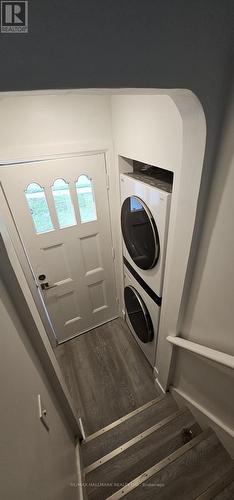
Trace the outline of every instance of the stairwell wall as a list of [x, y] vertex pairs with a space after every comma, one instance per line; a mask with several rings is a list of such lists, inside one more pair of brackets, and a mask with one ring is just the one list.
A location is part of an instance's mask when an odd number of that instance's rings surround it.
[[[22, 500], [32, 498], [36, 500], [43, 498], [51, 500], [77, 499], [78, 490], [71, 485], [77, 482], [77, 469], [75, 447], [75, 438], [66, 420], [59, 401], [54, 392], [29, 337], [35, 333], [27, 330], [22, 320], [22, 310], [18, 310], [13, 298], [13, 294], [8, 281], [14, 282], [14, 274], [11, 268], [1, 238], [0, 251], [0, 315], [1, 319], [0, 354], [0, 385], [1, 401], [0, 424], [1, 431], [0, 444], [1, 452], [0, 497], [6, 499], [16, 498]], [[48, 431], [39, 419], [38, 394], [40, 394], [47, 413]]]
[[[234, 309], [233, 305], [234, 293], [234, 236], [233, 225], [234, 203], [233, 189], [234, 183], [234, 151], [233, 142], [234, 120], [234, 101], [232, 93], [227, 113], [227, 117], [218, 158], [217, 166], [210, 190], [207, 209], [203, 225], [202, 235], [196, 263], [191, 280], [191, 287], [185, 301], [183, 317], [181, 321], [181, 335], [186, 339], [223, 352], [230, 355], [234, 355]], [[219, 420], [220, 430], [225, 427], [227, 431], [226, 439], [229, 443], [230, 450], [234, 457], [234, 419], [234, 402], [233, 393], [234, 375], [233, 371], [183, 350], [176, 348], [177, 352], [171, 381], [174, 387], [183, 392], [185, 396], [191, 399], [205, 412], [209, 412], [211, 417], [208, 421], [212, 426], [212, 417]]]

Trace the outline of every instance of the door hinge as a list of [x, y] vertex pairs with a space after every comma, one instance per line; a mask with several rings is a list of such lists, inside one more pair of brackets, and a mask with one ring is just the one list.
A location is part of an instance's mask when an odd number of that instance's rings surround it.
[[112, 248], [112, 257], [114, 261], [115, 259], [115, 250], [113, 246]]

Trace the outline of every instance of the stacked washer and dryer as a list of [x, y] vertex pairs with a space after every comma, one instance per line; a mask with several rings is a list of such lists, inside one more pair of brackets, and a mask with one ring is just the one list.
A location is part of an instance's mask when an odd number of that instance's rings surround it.
[[151, 365], [154, 366], [156, 351], [158, 329], [162, 296], [166, 249], [169, 220], [172, 185], [168, 178], [161, 175], [156, 177], [139, 172], [120, 174], [121, 194], [121, 224], [123, 243], [124, 277], [124, 296], [126, 321], [134, 337]]

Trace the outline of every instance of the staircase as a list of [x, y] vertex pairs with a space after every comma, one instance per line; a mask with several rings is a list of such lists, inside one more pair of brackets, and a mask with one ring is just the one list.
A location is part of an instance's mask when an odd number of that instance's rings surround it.
[[205, 500], [212, 499], [221, 500], [234, 499], [234, 463], [217, 438], [214, 432], [209, 429], [202, 431], [187, 408], [179, 409], [170, 393], [157, 398], [88, 437], [82, 443], [81, 448], [85, 479], [84, 495], [90, 500], [116, 500], [126, 496], [130, 500], [152, 499], [175, 500], [187, 500], [194, 499]]

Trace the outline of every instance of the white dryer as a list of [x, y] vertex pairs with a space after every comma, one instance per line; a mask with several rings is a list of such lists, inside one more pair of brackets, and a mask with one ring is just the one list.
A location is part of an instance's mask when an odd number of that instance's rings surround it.
[[150, 296], [134, 277], [129, 273], [128, 269], [124, 266], [124, 296], [126, 321], [135, 339], [151, 365], [154, 366], [155, 362], [158, 326], [160, 313], [160, 306], [155, 302], [154, 298]]
[[164, 182], [146, 176], [141, 174], [131, 173], [120, 175], [121, 191], [121, 225], [123, 240], [123, 251], [124, 261], [132, 273], [133, 268], [148, 286], [161, 298], [162, 292], [166, 249], [169, 219], [171, 196], [171, 186]]

